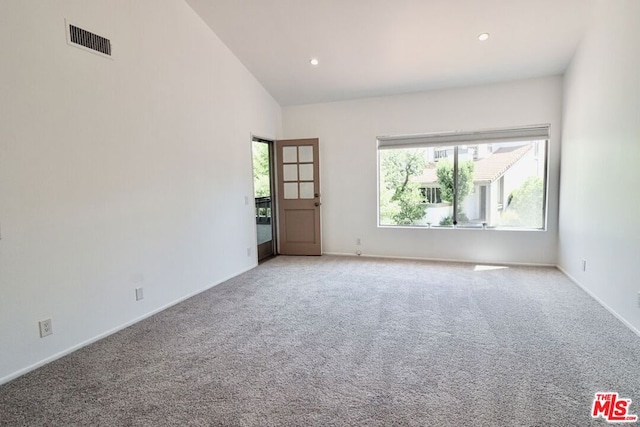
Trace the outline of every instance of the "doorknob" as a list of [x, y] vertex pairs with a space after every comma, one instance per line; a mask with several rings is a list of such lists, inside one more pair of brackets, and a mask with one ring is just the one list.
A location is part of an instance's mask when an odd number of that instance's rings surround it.
[[320, 196], [319, 193], [315, 193], [314, 196], [316, 198], [318, 198]]
[[314, 206], [318, 207], [322, 204], [320, 202], [316, 202], [315, 201]]

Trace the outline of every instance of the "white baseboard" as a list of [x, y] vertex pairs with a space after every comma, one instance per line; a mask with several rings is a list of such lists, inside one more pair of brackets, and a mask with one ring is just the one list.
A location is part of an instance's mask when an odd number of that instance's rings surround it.
[[328, 252], [323, 252], [323, 255], [345, 256], [354, 257], [371, 258], [392, 259], [439, 262], [447, 262], [471, 264], [486, 265], [497, 265], [520, 266], [545, 267], [556, 267], [556, 264], [533, 263], [517, 262], [499, 262], [479, 261], [464, 259], [429, 258], [421, 257], [391, 256], [387, 255], [365, 254], [358, 255], [354, 253]]
[[636, 328], [623, 317], [591, 291], [583, 285], [574, 277], [559, 265], [555, 266], [568, 278], [581, 289], [597, 302], [632, 331], [633, 332], [640, 337], [640, 331]]
[[0, 379], [0, 385], [4, 384], [29, 372], [54, 361], [115, 333], [171, 307], [212, 288], [224, 282], [248, 271], [256, 267], [257, 263], [249, 267], [227, 277], [223, 278], [196, 291], [190, 293], [164, 305], [120, 325], [114, 328], [66, 349], [35, 363], [8, 375]]

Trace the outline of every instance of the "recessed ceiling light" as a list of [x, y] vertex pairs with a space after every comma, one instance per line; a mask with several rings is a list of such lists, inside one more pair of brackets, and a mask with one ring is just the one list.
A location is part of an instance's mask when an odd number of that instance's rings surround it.
[[317, 58], [313, 58], [309, 60], [310, 64], [316, 66], [319, 64], [319, 60]]
[[482, 33], [478, 35], [478, 40], [483, 41], [485, 41], [489, 39], [490, 35], [489, 33]]

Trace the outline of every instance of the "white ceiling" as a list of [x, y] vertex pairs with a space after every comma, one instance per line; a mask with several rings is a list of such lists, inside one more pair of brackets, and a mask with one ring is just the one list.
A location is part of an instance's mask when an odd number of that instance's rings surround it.
[[[189, 4], [282, 106], [304, 104], [420, 91], [560, 74], [564, 72], [583, 34], [591, 12], [593, 0], [185, 0]], [[477, 35], [487, 31], [492, 35], [487, 42], [478, 42]], [[311, 57], [317, 57], [321, 63], [316, 68], [308, 63]]]

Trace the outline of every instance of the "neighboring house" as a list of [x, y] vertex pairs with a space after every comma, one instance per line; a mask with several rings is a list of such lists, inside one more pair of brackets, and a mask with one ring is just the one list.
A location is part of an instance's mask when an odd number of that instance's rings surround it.
[[[462, 204], [462, 210], [467, 216], [471, 224], [482, 225], [498, 225], [501, 213], [507, 209], [510, 194], [531, 176], [543, 176], [544, 172], [544, 153], [544, 141], [529, 143], [489, 144], [470, 145], [459, 151], [459, 162], [474, 160], [473, 188]], [[437, 163], [445, 158], [453, 159], [453, 150], [430, 148], [426, 151], [428, 164], [423, 173], [412, 181], [420, 183], [426, 209], [426, 216], [419, 223], [438, 225], [443, 218], [452, 215], [453, 210], [452, 203], [441, 199], [441, 191], [437, 175]]]

